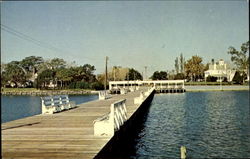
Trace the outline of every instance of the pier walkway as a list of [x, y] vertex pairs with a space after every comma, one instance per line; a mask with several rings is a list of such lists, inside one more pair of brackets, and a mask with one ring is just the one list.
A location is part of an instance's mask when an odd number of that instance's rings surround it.
[[122, 99], [126, 99], [127, 116], [128, 120], [140, 106], [140, 104], [134, 104], [134, 98], [139, 96], [141, 91], [145, 91], [149, 88], [140, 88], [140, 90], [122, 95], [112, 95], [112, 97], [106, 100], [98, 100], [80, 104], [78, 108], [50, 115], [43, 114], [25, 118], [5, 123], [2, 124], [2, 158], [68, 158], [79, 158], [83, 159], [94, 158], [108, 142], [113, 136], [94, 136], [94, 132], [93, 121], [102, 116], [110, 111], [110, 105], [115, 102]]

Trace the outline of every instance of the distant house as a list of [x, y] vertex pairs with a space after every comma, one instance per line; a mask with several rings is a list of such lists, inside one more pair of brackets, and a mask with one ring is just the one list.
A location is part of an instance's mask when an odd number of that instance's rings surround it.
[[225, 63], [224, 60], [220, 59], [218, 62], [214, 62], [213, 58], [210, 65], [209, 63], [209, 68], [206, 72], [205, 70], [205, 79], [209, 76], [217, 77], [219, 79], [216, 81], [220, 81], [220, 78], [222, 78], [222, 80], [226, 78], [227, 78], [227, 81], [231, 82], [235, 74], [236, 70], [231, 69], [229, 65], [230, 64]]

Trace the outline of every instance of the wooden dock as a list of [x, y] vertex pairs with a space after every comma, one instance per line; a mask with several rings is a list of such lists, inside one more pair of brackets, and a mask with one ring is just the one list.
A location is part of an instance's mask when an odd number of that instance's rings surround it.
[[144, 90], [141, 90], [122, 95], [112, 95], [112, 97], [106, 100], [98, 100], [80, 104], [78, 108], [50, 115], [38, 115], [5, 123], [2, 124], [2, 158], [68, 158], [79, 158], [83, 159], [94, 158], [99, 153], [112, 137], [113, 136], [99, 137], [94, 135], [93, 121], [110, 111], [110, 105], [115, 102], [121, 99], [126, 99], [126, 103], [128, 119], [133, 115], [140, 106], [140, 104], [134, 104], [134, 98], [139, 96], [141, 91], [146, 91], [146, 88], [141, 88]]

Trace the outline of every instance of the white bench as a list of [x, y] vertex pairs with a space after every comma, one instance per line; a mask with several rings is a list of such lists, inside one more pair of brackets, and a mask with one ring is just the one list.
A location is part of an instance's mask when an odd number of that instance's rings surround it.
[[65, 110], [71, 109], [76, 107], [76, 105], [74, 101], [69, 101], [68, 95], [59, 95], [57, 96], [51, 96], [41, 97], [42, 105], [42, 114], [51, 114]]
[[108, 93], [108, 91], [99, 91], [99, 100], [104, 100], [110, 98], [111, 98], [111, 94]]
[[126, 104], [125, 105], [126, 99], [123, 99], [111, 104], [110, 108], [110, 112], [99, 118], [95, 120], [94, 121], [94, 135], [97, 136], [113, 136], [115, 132], [116, 131], [120, 129], [120, 125], [121, 127], [127, 119], [127, 115]]

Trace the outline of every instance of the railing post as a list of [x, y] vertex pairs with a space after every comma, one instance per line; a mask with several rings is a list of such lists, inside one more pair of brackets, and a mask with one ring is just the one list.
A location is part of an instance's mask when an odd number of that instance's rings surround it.
[[186, 159], [186, 150], [185, 146], [181, 146], [180, 151], [181, 149], [181, 159]]
[[115, 113], [114, 108], [114, 104], [111, 104], [109, 118], [109, 122], [111, 126], [111, 129], [113, 130], [111, 130], [113, 134], [112, 135], [114, 134], [115, 124], [114, 126], [115, 122], [114, 119], [115, 121]]

